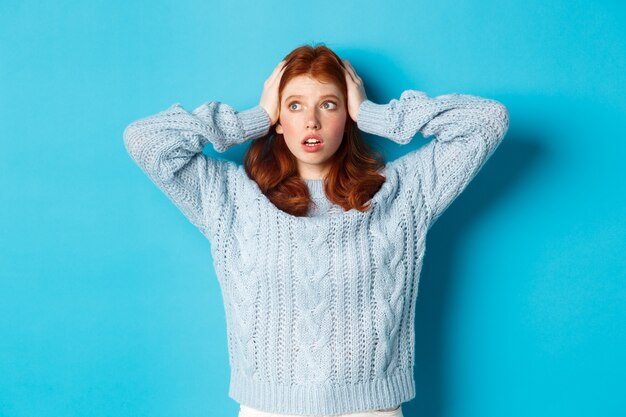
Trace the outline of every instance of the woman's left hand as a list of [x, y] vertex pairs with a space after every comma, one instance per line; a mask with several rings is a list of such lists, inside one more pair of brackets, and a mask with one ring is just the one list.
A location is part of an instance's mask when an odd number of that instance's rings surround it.
[[347, 102], [348, 112], [351, 118], [357, 123], [359, 108], [363, 101], [367, 100], [367, 98], [362, 80], [356, 73], [349, 61], [343, 58], [344, 69], [347, 85]]

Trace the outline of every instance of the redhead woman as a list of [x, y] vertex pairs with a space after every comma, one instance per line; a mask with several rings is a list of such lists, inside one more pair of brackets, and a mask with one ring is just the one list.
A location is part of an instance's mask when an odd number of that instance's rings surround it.
[[[415, 360], [414, 314], [427, 231], [467, 186], [501, 142], [508, 130], [509, 116], [505, 105], [495, 100], [457, 93], [432, 97], [422, 91], [408, 90], [388, 103], [376, 104], [367, 98], [363, 82], [350, 63], [325, 46], [302, 45], [289, 53], [265, 82], [258, 106], [240, 111], [224, 103], [209, 100], [190, 112], [178, 103], [157, 114], [133, 122], [123, 132], [128, 153], [149, 178], [160, 188], [209, 241], [225, 309], [231, 374], [229, 396], [240, 404], [239, 417], [348, 416], [353, 417], [402, 416], [402, 404], [415, 396], [414, 366]], [[360, 130], [405, 145], [419, 132], [431, 141], [388, 164], [361, 139]], [[203, 155], [204, 146], [211, 145], [218, 152], [249, 142], [243, 165]]]

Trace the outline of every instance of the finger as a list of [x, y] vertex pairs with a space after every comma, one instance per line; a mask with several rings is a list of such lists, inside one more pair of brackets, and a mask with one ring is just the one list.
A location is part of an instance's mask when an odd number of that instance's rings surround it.
[[[352, 72], [351, 67], [348, 61], [347, 60], [343, 60], [346, 66], [345, 67], [345, 72], [347, 76], [348, 81], [350, 81], [355, 82], [354, 77]], [[348, 78], [349, 76], [349, 80]]]
[[274, 69], [272, 73], [269, 78], [270, 82], [274, 83], [273, 82], [277, 77], [280, 73], [281, 75], [284, 70], [286, 61], [284, 60], [283, 60], [279, 62], [279, 63]]
[[350, 83], [354, 83], [354, 81], [351, 74], [346, 70], [344, 72], [345, 74], [346, 82]]
[[282, 60], [276, 67], [274, 71], [276, 73], [278, 73], [284, 70], [286, 62], [285, 60]]
[[286, 66], [286, 61], [284, 60], [282, 60], [278, 65], [276, 69], [277, 71], [277, 73], [283, 72]]
[[282, 61], [281, 64], [279, 72], [278, 70], [278, 74], [279, 78], [284, 72], [286, 67], [286, 61]]
[[351, 71], [349, 72], [354, 72], [354, 70], [352, 64], [347, 60], [348, 59], [344, 60], [344, 62], [346, 66], [347, 70]]
[[355, 82], [360, 81], [362, 81], [360, 77], [358, 75], [350, 62], [346, 60], [350, 72]]
[[348, 60], [347, 63], [348, 67], [347, 70], [351, 77], [353, 82], [358, 83], [359, 80], [360, 82], [360, 78], [356, 73], [356, 72]]

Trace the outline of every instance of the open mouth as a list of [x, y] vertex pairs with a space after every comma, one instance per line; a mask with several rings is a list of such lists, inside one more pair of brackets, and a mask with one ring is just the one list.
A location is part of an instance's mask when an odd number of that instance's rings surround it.
[[301, 146], [304, 151], [312, 153], [320, 151], [324, 146], [324, 142], [320, 136], [316, 134], [308, 134], [301, 142]]
[[308, 135], [302, 140], [301, 144], [307, 146], [313, 147], [317, 145], [319, 145], [324, 142], [323, 141], [319, 135], [311, 134], [312, 135]]

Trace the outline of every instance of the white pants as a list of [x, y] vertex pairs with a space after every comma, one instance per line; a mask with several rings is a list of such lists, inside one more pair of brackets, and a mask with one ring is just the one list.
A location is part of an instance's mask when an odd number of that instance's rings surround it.
[[[389, 410], [376, 410], [344, 414], [332, 416], [318, 416], [321, 417], [403, 417], [401, 405], [398, 408]], [[262, 411], [257, 409], [240, 404], [240, 409], [238, 417], [303, 417], [300, 415], [280, 414]]]

